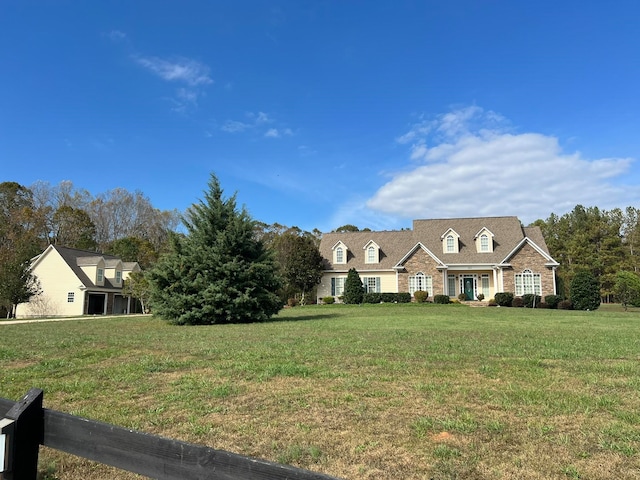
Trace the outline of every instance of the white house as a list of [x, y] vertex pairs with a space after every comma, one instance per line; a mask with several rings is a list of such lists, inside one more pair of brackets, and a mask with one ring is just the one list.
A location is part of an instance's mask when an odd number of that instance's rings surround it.
[[31, 261], [31, 270], [39, 282], [42, 293], [34, 297], [27, 303], [19, 304], [16, 311], [16, 317], [20, 318], [50, 316], [70, 316], [116, 314], [130, 313], [133, 306], [133, 299], [122, 294], [124, 284], [130, 273], [141, 270], [137, 262], [123, 262], [117, 257], [110, 255], [53, 245], [49, 245], [43, 252]]

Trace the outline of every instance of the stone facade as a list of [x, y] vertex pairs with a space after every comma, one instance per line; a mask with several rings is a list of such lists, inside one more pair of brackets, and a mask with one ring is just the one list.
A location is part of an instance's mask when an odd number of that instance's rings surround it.
[[437, 294], [441, 294], [444, 290], [443, 279], [442, 273], [437, 269], [438, 263], [428, 254], [423, 249], [419, 248], [408, 258], [404, 264], [404, 270], [398, 273], [398, 292], [409, 292], [409, 277], [420, 272], [432, 277], [432, 291], [428, 292], [430, 297]]
[[531, 270], [533, 273], [541, 275], [541, 288], [542, 296], [554, 294], [554, 287], [555, 283], [554, 278], [555, 273], [553, 269], [544, 265], [548, 262], [530, 245], [526, 242], [520, 250], [515, 253], [509, 261], [511, 268], [503, 270], [503, 284], [505, 292], [515, 292], [515, 275], [522, 272], [526, 269]]

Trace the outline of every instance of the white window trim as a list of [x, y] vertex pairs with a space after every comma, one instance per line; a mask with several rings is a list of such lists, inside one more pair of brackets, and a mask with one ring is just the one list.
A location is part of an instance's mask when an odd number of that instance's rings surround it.
[[530, 269], [525, 269], [523, 272], [515, 274], [515, 296], [522, 296], [528, 294], [535, 294], [540, 296], [542, 291], [542, 287], [541, 274], [532, 272]]
[[419, 272], [414, 275], [409, 276], [408, 280], [409, 282], [409, 293], [413, 296], [416, 291], [424, 291], [428, 292], [430, 296], [433, 296], [432, 286], [433, 282], [432, 276], [426, 276], [423, 272]]

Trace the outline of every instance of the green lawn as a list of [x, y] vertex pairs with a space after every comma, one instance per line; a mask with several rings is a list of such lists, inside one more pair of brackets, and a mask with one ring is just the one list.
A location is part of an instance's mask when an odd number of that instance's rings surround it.
[[[32, 386], [45, 390], [45, 407], [242, 454], [295, 465], [350, 479], [640, 479], [640, 314], [612, 308], [586, 312], [411, 304], [407, 305], [311, 306], [284, 310], [272, 323], [179, 328], [149, 317], [98, 318], [90, 320], [0, 326], [0, 396], [17, 400]], [[123, 472], [44, 449], [40, 459], [49, 479], [136, 478]]]

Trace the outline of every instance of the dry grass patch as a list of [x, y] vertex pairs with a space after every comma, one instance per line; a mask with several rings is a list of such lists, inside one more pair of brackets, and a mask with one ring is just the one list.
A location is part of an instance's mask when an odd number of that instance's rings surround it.
[[[640, 373], [637, 368], [640, 329], [637, 315], [618, 312], [571, 312], [517, 309], [470, 309], [462, 306], [402, 305], [345, 306], [341, 305], [286, 309], [275, 323], [202, 327], [177, 327], [144, 317], [49, 324], [1, 326], [0, 345], [0, 396], [17, 399], [33, 385], [44, 389], [47, 407], [135, 429], [314, 470], [349, 479], [581, 479], [636, 478], [640, 467]], [[42, 455], [43, 471], [49, 470], [48, 479], [127, 478], [137, 477], [47, 450]]]

